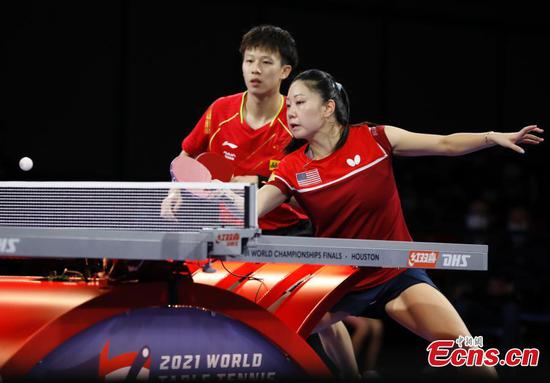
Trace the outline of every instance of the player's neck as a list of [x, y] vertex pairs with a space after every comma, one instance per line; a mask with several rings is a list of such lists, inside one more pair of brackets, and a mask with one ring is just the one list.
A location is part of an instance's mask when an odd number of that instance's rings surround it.
[[341, 125], [331, 125], [319, 130], [309, 141], [308, 149], [307, 154], [309, 158], [315, 160], [319, 160], [327, 157], [333, 153], [337, 143], [340, 138], [342, 129]]
[[283, 98], [279, 92], [275, 92], [271, 94], [259, 95], [252, 94], [247, 92], [244, 97], [246, 97], [243, 110], [245, 120], [252, 129], [258, 129], [274, 119], [279, 112], [284, 101]]

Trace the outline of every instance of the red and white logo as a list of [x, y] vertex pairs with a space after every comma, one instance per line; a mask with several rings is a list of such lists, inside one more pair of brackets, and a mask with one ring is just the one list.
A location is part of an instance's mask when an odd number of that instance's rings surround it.
[[526, 367], [530, 366], [533, 367], [538, 365], [540, 354], [539, 348], [526, 348], [522, 350], [518, 348], [513, 348], [509, 350], [501, 357], [501, 353], [498, 349], [494, 348], [483, 349], [483, 341], [481, 336], [475, 337], [468, 336], [464, 337], [461, 336], [455, 340], [437, 340], [430, 343], [426, 350], [428, 351], [428, 361], [431, 367], [444, 367], [450, 365], [457, 367], [489, 366], [492, 367], [498, 365], [512, 367], [521, 366]]
[[138, 352], [132, 352], [126, 353], [109, 358], [109, 351], [110, 341], [107, 341], [100, 354], [99, 365], [99, 377], [101, 381], [148, 381], [150, 376], [151, 362], [151, 355], [149, 347], [145, 346]]
[[408, 266], [416, 268], [435, 268], [438, 259], [440, 255], [438, 251], [409, 251]]
[[216, 244], [219, 244], [230, 247], [235, 247], [240, 245], [240, 234], [236, 232], [232, 233], [228, 233], [218, 234], [216, 238]]

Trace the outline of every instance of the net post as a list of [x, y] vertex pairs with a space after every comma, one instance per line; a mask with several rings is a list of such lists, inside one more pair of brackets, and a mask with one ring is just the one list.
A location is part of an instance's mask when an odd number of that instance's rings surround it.
[[244, 187], [244, 223], [245, 228], [258, 227], [257, 218], [257, 208], [256, 204], [257, 186], [256, 184], [251, 184]]

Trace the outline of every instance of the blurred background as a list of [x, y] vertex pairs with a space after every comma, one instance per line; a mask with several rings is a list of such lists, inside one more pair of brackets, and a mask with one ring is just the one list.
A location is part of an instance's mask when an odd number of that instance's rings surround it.
[[[244, 90], [238, 49], [242, 34], [255, 25], [269, 23], [288, 29], [296, 39], [301, 62], [295, 73], [316, 67], [331, 72], [350, 94], [352, 122], [371, 120], [419, 132], [445, 134], [462, 131], [513, 131], [531, 123], [550, 130], [550, 23], [539, 2], [457, 1], [294, 1], [260, 2], [203, 0], [199, 2], [118, 0], [40, 1], [3, 1], [0, 9], [2, 29], [0, 180], [61, 180], [168, 181], [170, 160], [180, 152], [180, 142], [214, 99]], [[533, 347], [541, 349], [540, 367], [500, 369], [502, 376], [529, 378], [550, 376], [546, 355], [550, 344], [549, 212], [550, 180], [547, 168], [549, 153], [546, 142], [538, 147], [528, 147], [525, 156], [496, 147], [459, 158], [395, 158], [395, 172], [408, 224], [415, 240], [489, 244], [489, 272], [432, 271], [432, 278], [457, 307], [474, 335], [484, 335], [485, 346], [503, 349]], [[426, 370], [425, 342], [388, 321], [376, 368], [383, 377], [396, 377]], [[25, 155], [34, 159], [34, 168], [27, 173], [20, 170], [17, 162]]]

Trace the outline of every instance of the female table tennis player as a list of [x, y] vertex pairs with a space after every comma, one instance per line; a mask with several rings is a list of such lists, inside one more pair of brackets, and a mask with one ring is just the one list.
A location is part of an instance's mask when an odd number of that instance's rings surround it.
[[[294, 196], [313, 222], [316, 236], [346, 238], [411, 241], [400, 204], [391, 164], [392, 156], [416, 156], [427, 155], [458, 156], [498, 145], [524, 154], [524, 149], [517, 144], [538, 144], [544, 140], [536, 134], [544, 131], [535, 125], [528, 126], [517, 132], [458, 133], [449, 135], [418, 134], [391, 126], [372, 126], [366, 123], [349, 126], [349, 103], [345, 89], [327, 73], [319, 70], [308, 70], [298, 75], [291, 84], [287, 98], [288, 122], [294, 138], [287, 149], [289, 153], [281, 162], [266, 185], [258, 191], [258, 211], [260, 217]], [[437, 288], [423, 269], [400, 269], [366, 268], [361, 270], [364, 279], [322, 318], [315, 331], [332, 331], [329, 325], [351, 315], [379, 318], [387, 315], [416, 334], [429, 341], [444, 339], [454, 340], [460, 336], [471, 335], [454, 307]], [[489, 377], [496, 377], [496, 370], [492, 367], [483, 366], [468, 370]], [[327, 350], [327, 354], [343, 353], [353, 359], [352, 349], [342, 350]], [[341, 347], [345, 343], [337, 342], [327, 347]]]

